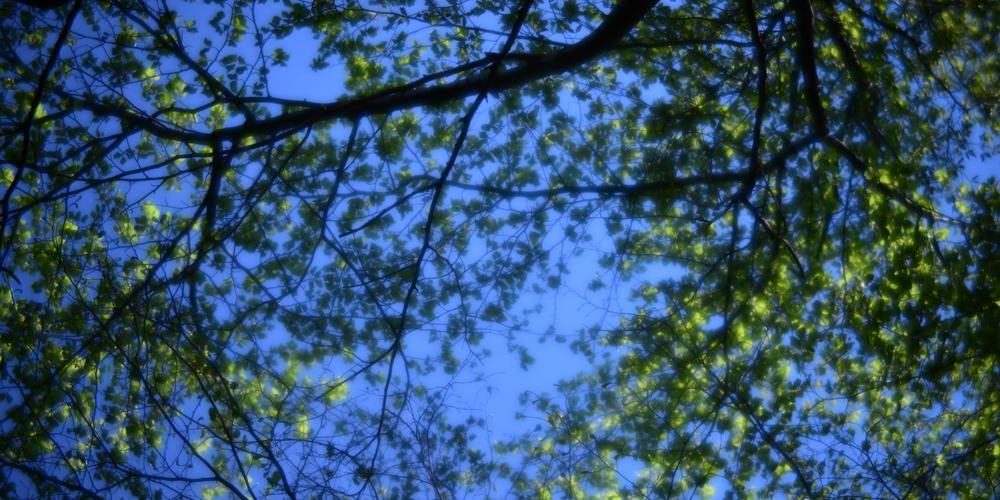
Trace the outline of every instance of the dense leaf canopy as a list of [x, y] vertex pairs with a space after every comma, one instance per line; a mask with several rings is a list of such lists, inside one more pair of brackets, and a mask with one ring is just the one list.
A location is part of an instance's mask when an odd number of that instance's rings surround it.
[[[1000, 493], [1000, 194], [995, 180], [970, 176], [969, 166], [990, 163], [1000, 131], [1000, 2], [953, 0], [663, 0], [438, 0], [37, 0], [0, 3], [0, 195], [0, 497], [571, 498], [766, 497], [993, 498]], [[591, 368], [573, 379], [525, 395], [520, 413], [538, 418], [514, 432], [491, 434], [491, 419], [454, 401], [456, 377], [489, 366], [489, 348], [500, 345], [528, 368], [538, 353], [520, 334], [538, 297], [581, 276], [610, 321], [552, 335]]]

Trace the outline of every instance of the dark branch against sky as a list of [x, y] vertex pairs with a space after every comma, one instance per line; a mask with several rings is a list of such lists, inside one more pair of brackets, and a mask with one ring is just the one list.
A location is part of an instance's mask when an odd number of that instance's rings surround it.
[[1000, 6], [995, 2], [809, 0], [424, 2], [115, 0], [103, 2], [25, 1], [0, 2], [0, 186], [3, 190], [0, 251], [0, 497], [323, 498], [616, 498], [909, 496], [987, 498], [1000, 492], [997, 432], [1000, 194], [992, 174], [1000, 130], [993, 103], [1000, 101]]

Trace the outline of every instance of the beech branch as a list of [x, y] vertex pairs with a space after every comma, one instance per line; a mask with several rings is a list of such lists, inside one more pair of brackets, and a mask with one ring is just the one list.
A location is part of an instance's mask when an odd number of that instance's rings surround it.
[[[112, 116], [141, 128], [155, 136], [194, 144], [207, 145], [220, 141], [238, 142], [245, 136], [264, 136], [279, 133], [291, 129], [300, 129], [336, 119], [354, 119], [417, 107], [437, 106], [482, 93], [496, 93], [519, 87], [531, 82], [578, 68], [587, 62], [614, 48], [641, 20], [656, 4], [658, 0], [620, 0], [595, 30], [578, 42], [551, 53], [541, 55], [530, 63], [471, 76], [447, 83], [433, 86], [423, 86], [427, 78], [381, 91], [373, 95], [349, 98], [300, 110], [287, 112], [269, 119], [264, 119], [207, 132], [175, 128], [156, 121], [130, 110], [77, 96], [68, 96], [82, 108], [102, 116]], [[472, 64], [481, 66], [481, 60]]]
[[809, 0], [796, 0], [794, 3], [797, 40], [795, 47], [797, 60], [805, 86], [805, 98], [810, 114], [814, 131], [821, 136], [829, 135], [829, 128], [825, 110], [823, 109], [817, 72], [817, 57], [813, 24], [814, 20], [814, 13], [813, 8]]

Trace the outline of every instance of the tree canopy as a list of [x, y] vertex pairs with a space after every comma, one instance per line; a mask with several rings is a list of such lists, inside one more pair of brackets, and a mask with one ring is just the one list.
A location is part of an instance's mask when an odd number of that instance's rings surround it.
[[[1000, 2], [947, 0], [663, 0], [187, 0], [61, 0], [0, 2], [0, 192], [0, 496], [112, 498], [594, 498], [755, 497], [992, 498], [1000, 494], [1000, 195], [996, 181], [967, 170], [995, 160], [1000, 122]], [[456, 377], [487, 367], [496, 340], [528, 369], [539, 353], [519, 333], [532, 319], [532, 303], [583, 273], [609, 321], [546, 335], [590, 367], [572, 379], [524, 395], [519, 412], [534, 419], [514, 434], [491, 433], [491, 418], [455, 403]]]

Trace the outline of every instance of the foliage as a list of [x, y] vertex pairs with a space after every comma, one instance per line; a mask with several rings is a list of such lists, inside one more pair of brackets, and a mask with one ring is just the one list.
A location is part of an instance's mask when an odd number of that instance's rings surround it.
[[[1000, 195], [995, 180], [969, 179], [966, 164], [995, 155], [1000, 95], [1000, 3], [934, 0], [618, 1], [213, 0], [191, 1], [75, 0], [0, 2], [2, 170], [0, 321], [0, 488], [4, 497], [385, 497], [662, 498], [725, 493], [733, 497], [996, 497], [1000, 486], [1000, 258]], [[534, 350], [516, 334], [531, 318], [519, 308], [582, 269], [590, 248], [603, 252], [591, 292], [606, 291], [615, 324], [585, 329], [567, 346], [594, 367], [548, 394], [525, 395], [523, 411], [543, 418], [522, 435], [489, 443], [486, 417], [453, 404], [455, 378], [477, 366], [498, 331], [527, 367]]]

